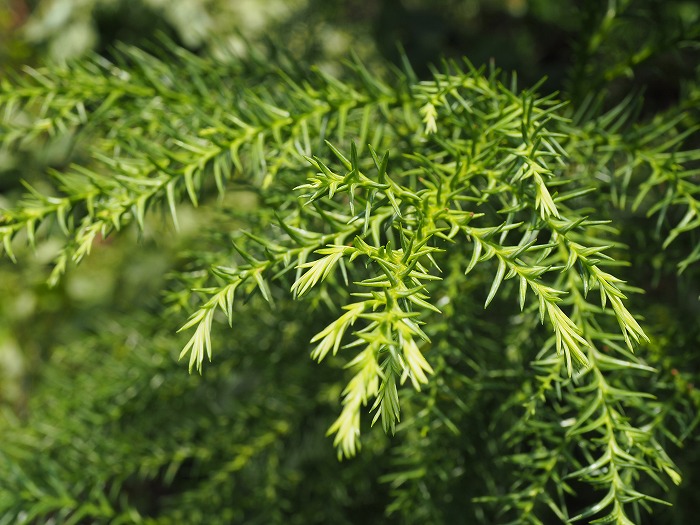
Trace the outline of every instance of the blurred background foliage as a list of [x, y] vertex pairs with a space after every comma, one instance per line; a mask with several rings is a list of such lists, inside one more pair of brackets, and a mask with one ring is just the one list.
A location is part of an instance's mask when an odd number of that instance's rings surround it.
[[[397, 433], [391, 455], [382, 431], [367, 433], [362, 455], [339, 466], [325, 431], [335, 414], [343, 382], [341, 362], [333, 373], [320, 373], [308, 358], [309, 336], [327, 324], [322, 308], [311, 313], [303, 303], [281, 303], [274, 315], [254, 300], [238, 313], [236, 336], [220, 330], [216, 363], [201, 376], [190, 376], [176, 358], [184, 338], [174, 334], [185, 315], [175, 293], [163, 297], [162, 289], [173, 289], [172, 272], [188, 270], [186, 253], [195, 253], [212, 240], [201, 233], [217, 210], [188, 209], [177, 237], [161, 222], [152, 219], [145, 232], [104, 240], [101, 248], [52, 290], [45, 283], [54, 247], [21, 253], [22, 265], [0, 260], [0, 510], [20, 499], [28, 510], [41, 505], [55, 523], [494, 523], [496, 509], [472, 503], [471, 498], [501, 491], [498, 466], [499, 449], [486, 438], [499, 423], [491, 418], [505, 398], [503, 375], [522, 373], [500, 359], [501, 352], [479, 352], [481, 362], [450, 356], [469, 382], [455, 377], [440, 409], [459, 426], [458, 447], [449, 427], [422, 414], [420, 399], [402, 406], [408, 419], [425, 417], [424, 433]], [[547, 76], [542, 92], [560, 90], [576, 109], [597, 98], [608, 108], [631, 95], [645, 98], [639, 113], [662, 120], [666, 114], [680, 114], [689, 128], [700, 122], [700, 3], [690, 0], [376, 0], [0, 0], [0, 80], [22, 64], [70, 60], [94, 51], [109, 57], [116, 41], [156, 47], [162, 34], [197, 53], [256, 50], [274, 56], [277, 45], [299, 63], [315, 63], [334, 71], [352, 49], [375, 70], [399, 63], [401, 47], [420, 77], [443, 57], [467, 57], [473, 62], [516, 72], [523, 86]], [[686, 409], [682, 429], [697, 428], [700, 378], [700, 292], [697, 265], [677, 276], [676, 263], [700, 241], [692, 235], [662, 253], [653, 235], [654, 219], [640, 225], [639, 216], [617, 211], [614, 221], [630, 244], [630, 281], [644, 284], [648, 294], [636, 304], [654, 341], [648, 359], [661, 370], [659, 392]], [[27, 141], [19, 151], [0, 150], [0, 209], [24, 191], [20, 180], [39, 181], [46, 168], [60, 169], [86, 153], [67, 139]], [[684, 484], [672, 497], [674, 508], [658, 510], [649, 523], [693, 523], [700, 468], [700, 449], [696, 431], [674, 455], [685, 476]], [[455, 334], [468, 340], [499, 341], [491, 316], [455, 306], [451, 326], [478, 326], [483, 333]], [[256, 205], [247, 194], [234, 194], [224, 206], [243, 209]], [[465, 475], [442, 478], [426, 464], [463, 471]], [[410, 443], [411, 457], [402, 456], [403, 443]], [[416, 443], [425, 442], [421, 457], [415, 457]], [[10, 458], [24, 458], [22, 473]], [[502, 343], [516, 350], [519, 340]], [[700, 145], [696, 134], [688, 147]], [[480, 320], [462, 324], [460, 317]], [[231, 218], [217, 216], [216, 225]]]

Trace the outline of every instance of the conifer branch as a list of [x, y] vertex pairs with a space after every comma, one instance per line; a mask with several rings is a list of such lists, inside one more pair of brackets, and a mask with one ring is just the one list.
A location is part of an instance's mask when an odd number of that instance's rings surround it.
[[[64, 135], [92, 149], [91, 158], [28, 188], [25, 197], [0, 214], [0, 238], [10, 259], [21, 234], [34, 246], [61, 230], [62, 244], [50, 282], [56, 283], [70, 261], [81, 262], [97, 240], [134, 224], [143, 230], [153, 210], [165, 209], [177, 228], [179, 206], [203, 204], [234, 187], [255, 190], [261, 204], [222, 243], [204, 256], [209, 262], [179, 304], [195, 308], [180, 330], [193, 332], [179, 355], [201, 374], [204, 359], [212, 360], [214, 320], [223, 316], [236, 331], [240, 296], [260, 295], [270, 306], [281, 300], [324, 301], [336, 318], [310, 338], [313, 360], [343, 359], [351, 373], [342, 394], [340, 414], [328, 428], [340, 457], [352, 457], [361, 449], [361, 419], [366, 406], [387, 433], [416, 433], [416, 403], [427, 401], [425, 410], [453, 434], [460, 428], [437, 407], [442, 393], [462, 412], [471, 409], [439, 379], [452, 373], [446, 357], [452, 350], [460, 362], [480, 363], [479, 349], [449, 343], [440, 326], [453, 321], [442, 306], [458, 299], [457, 284], [475, 283], [467, 292], [488, 306], [511, 299], [521, 316], [496, 315], [495, 329], [515, 335], [524, 348], [518, 357], [527, 363], [539, 349], [531, 369], [516, 374], [520, 389], [507, 398], [502, 411], [519, 410], [517, 420], [503, 440], [515, 451], [509, 459], [524, 470], [503, 502], [525, 522], [537, 523], [538, 506], [547, 505], [561, 520], [582, 520], [606, 513], [602, 519], [629, 524], [638, 507], [661, 501], [639, 489], [639, 478], [680, 482], [678, 470], [661, 446], [652, 411], [644, 404], [654, 396], [635, 386], [635, 375], [655, 372], [631, 351], [649, 340], [626, 296], [632, 289], [614, 269], [623, 256], [595, 201], [596, 182], [576, 175], [597, 169], [609, 176], [617, 204], [623, 208], [628, 197], [666, 228], [665, 249], [680, 236], [698, 230], [697, 150], [682, 151], [681, 145], [693, 130], [677, 132], [676, 122], [636, 129], [633, 142], [626, 127], [632, 110], [623, 105], [597, 117], [583, 118], [553, 96], [538, 96], [536, 88], [518, 92], [467, 63], [448, 62], [427, 81], [417, 82], [410, 74], [381, 80], [356, 60], [339, 79], [316, 69], [305, 78], [264, 63], [221, 64], [174, 49], [167, 60], [130, 48], [122, 48], [114, 65], [96, 57], [67, 67], [35, 69], [0, 86], [0, 143], [11, 149]], [[601, 501], [570, 518], [563, 493], [571, 491], [570, 478], [602, 489]], [[489, 363], [494, 368], [508, 353], [497, 346]], [[695, 249], [679, 263], [681, 271], [699, 259]], [[410, 477], [405, 471], [389, 477], [399, 487]], [[665, 219], [672, 208], [683, 210], [680, 220]], [[662, 193], [659, 203], [647, 204], [646, 197]], [[539, 333], [536, 319], [550, 328], [545, 336]], [[588, 295], [597, 288], [599, 300]]]

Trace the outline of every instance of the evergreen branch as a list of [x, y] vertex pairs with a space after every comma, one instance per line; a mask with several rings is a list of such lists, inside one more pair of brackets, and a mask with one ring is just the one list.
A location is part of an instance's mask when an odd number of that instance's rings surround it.
[[[112, 228], [119, 229], [135, 217], [141, 227], [147, 209], [166, 204], [177, 227], [176, 205], [185, 194], [196, 207], [207, 176], [213, 176], [219, 191], [223, 191], [225, 180], [231, 178], [232, 167], [240, 173], [244, 171], [242, 158], [249, 157], [246, 169], [252, 171], [250, 183], [269, 189], [277, 172], [290, 166], [298, 167], [299, 153], [310, 153], [309, 130], [322, 128], [330, 130], [335, 126], [340, 138], [346, 133], [349, 123], [364, 130], [372, 113], [397, 104], [397, 95], [382, 90], [381, 98], [375, 99], [320, 73], [318, 89], [297, 85], [295, 90], [307, 94], [294, 97], [288, 109], [280, 108], [274, 97], [276, 86], [262, 86], [255, 91], [244, 89], [241, 97], [244, 101], [223, 112], [218, 93], [203, 107], [193, 110], [191, 99], [184, 95], [170, 97], [171, 104], [166, 106], [158, 96], [168, 94], [172, 66], [129, 47], [125, 52], [130, 61], [115, 72], [100, 60], [101, 69], [90, 69], [89, 74], [108, 87], [94, 86], [94, 95], [102, 104], [92, 113], [86, 113], [90, 123], [98, 129], [107, 121], [113, 126], [115, 120], [125, 127], [101, 143], [102, 152], [95, 155], [103, 173], [78, 166], [69, 175], [56, 174], [62, 197], [45, 196], [34, 190], [21, 208], [3, 213], [0, 228], [6, 250], [12, 257], [11, 239], [22, 229], [26, 229], [32, 241], [37, 227], [48, 218], [55, 217], [64, 231], [71, 234], [72, 240], [67, 244], [77, 244], [69, 255], [77, 263], [88, 251], [86, 231], [94, 230], [106, 235]], [[9, 85], [0, 96], [0, 107], [4, 105], [7, 113], [14, 113], [22, 98], [29, 104], [39, 96], [46, 99], [42, 114], [66, 113], [64, 99], [80, 101], [84, 98], [68, 84], [42, 81], [44, 74], [36, 74], [34, 85], [26, 91], [12, 92]], [[131, 111], [121, 102], [117, 105], [111, 80], [113, 75], [139, 78], [144, 74], [157, 97], [146, 104], [146, 111], [137, 104]], [[56, 75], [61, 79], [89, 72], [66, 70], [47, 71], [45, 75]], [[288, 86], [293, 80], [283, 75], [279, 81]], [[207, 65], [206, 61], [198, 65], [200, 75]], [[162, 76], [154, 76], [152, 69], [164, 71]], [[80, 229], [74, 231], [73, 222], [81, 223]], [[120, 156], [120, 150], [126, 150], [131, 156]], [[73, 214], [77, 215], [72, 222], [65, 219]], [[87, 81], [79, 87], [85, 89], [90, 85]], [[355, 120], [355, 114], [362, 114], [362, 120]], [[158, 129], [157, 135], [150, 133], [150, 129]]]
[[[447, 392], [453, 385], [437, 384], [449, 345], [467, 362], [481, 351], [433, 337], [447, 321], [441, 307], [457, 299], [455, 280], [475, 283], [466, 295], [482, 294], [487, 308], [514, 290], [521, 316], [499, 316], [498, 331], [520, 334], [519, 358], [538, 346], [528, 336], [547, 320], [552, 330], [542, 346], [531, 370], [516, 373], [521, 387], [504, 397], [502, 414], [525, 404], [525, 412], [504, 438], [516, 451], [509, 460], [523, 468], [503, 509], [525, 522], [538, 523], [539, 506], [547, 506], [562, 520], [568, 519], [565, 494], [574, 478], [602, 490], [601, 500], [570, 519], [581, 520], [607, 513], [602, 519], [629, 524], [638, 507], [660, 500], [641, 492], [639, 479], [648, 477], [663, 487], [663, 475], [678, 483], [678, 471], [660, 444], [649, 392], [635, 388], [635, 374], [653, 371], [630, 351], [649, 338], [627, 305], [627, 284], [609, 268], [616, 263], [603, 221], [592, 220], [592, 176], [579, 183], [581, 173], [600, 173], [611, 178], [617, 203], [624, 206], [627, 193], [670, 228], [663, 248], [700, 227], [694, 151], [679, 151], [692, 131], [676, 132], [679, 121], [629, 131], [634, 108], [624, 104], [593, 120], [569, 118], [564, 103], [529, 90], [518, 93], [470, 66], [449, 62], [429, 80], [417, 83], [410, 75], [383, 82], [356, 60], [342, 80], [316, 69], [306, 80], [268, 65], [249, 76], [245, 65], [226, 67], [181, 52], [175, 65], [128, 47], [115, 66], [97, 58], [64, 68], [45, 69], [0, 85], [0, 142], [14, 149], [40, 137], [74, 134], [80, 144], [91, 131], [92, 160], [51, 176], [56, 191], [27, 186], [28, 196], [0, 215], [0, 234], [6, 253], [13, 259], [13, 239], [24, 232], [31, 246], [41, 241], [53, 221], [67, 237], [50, 280], [55, 283], [70, 261], [81, 262], [96, 240], [135, 222], [142, 230], [152, 209], [167, 209], [177, 227], [177, 207], [188, 201], [195, 207], [231, 184], [253, 189], [262, 201], [229, 237], [236, 243], [215, 248], [201, 257], [212, 269], [197, 276], [191, 294], [204, 297], [180, 330], [193, 330], [179, 357], [189, 356], [190, 372], [212, 358], [214, 319], [222, 314], [233, 327], [239, 295], [259, 293], [271, 305], [284, 293], [296, 300], [325, 301], [338, 317], [310, 338], [314, 361], [354, 351], [346, 363], [352, 374], [342, 392], [342, 410], [329, 429], [340, 457], [354, 456], [360, 448], [362, 413], [366, 405], [387, 434], [414, 424], [412, 403], [427, 401], [425, 411], [453, 434], [461, 430], [438, 406], [436, 391]], [[513, 354], [495, 345], [487, 369]], [[681, 262], [681, 270], [699, 258], [696, 249]], [[465, 405], [458, 395], [449, 395], [457, 414]], [[416, 473], [399, 472], [392, 480], [400, 484]], [[601, 301], [593, 303], [587, 293], [597, 287]], [[264, 450], [274, 432], [261, 439], [258, 449]], [[663, 194], [655, 205], [645, 202], [653, 194]], [[240, 453], [241, 466], [256, 452]], [[178, 304], [190, 306], [189, 293]], [[680, 219], [666, 218], [681, 209]]]
[[[614, 203], [621, 208], [627, 207], [629, 202], [634, 211], [645, 210], [648, 217], [657, 216], [656, 233], [661, 236], [663, 228], [667, 230], [662, 245], [664, 250], [681, 235], [694, 232], [699, 227], [698, 212], [700, 205], [697, 198], [699, 192], [697, 163], [700, 158], [700, 149], [683, 149], [685, 142], [691, 142], [698, 130], [697, 125], [686, 125], [682, 122], [686, 114], [676, 110], [660, 116], [648, 124], [630, 128], [629, 124], [636, 110], [631, 97], [601, 115], [590, 115], [584, 128], [571, 129], [569, 151], [582, 161], [609, 175], [611, 194]], [[678, 271], [682, 272], [698, 260], [699, 250], [694, 250], [678, 263]], [[674, 223], [673, 217], [677, 208], [684, 209], [682, 216]]]
[[[524, 264], [516, 258], [524, 250], [518, 249], [509, 253], [499, 245], [488, 239], [503, 228], [498, 227], [490, 229], [465, 228], [465, 232], [473, 241], [475, 246], [471, 261], [465, 272], [469, 272], [477, 262], [483, 262], [495, 256], [499, 262], [499, 267], [487, 299], [486, 306], [492, 300], [508, 268], [510, 278], [517, 277], [519, 281], [520, 299], [521, 310], [524, 306], [527, 285], [531, 288], [539, 302], [540, 321], [544, 323], [545, 313], [555, 331], [557, 354], [564, 355], [569, 373], [573, 374], [573, 362], [585, 367], [588, 363], [584, 350], [587, 345], [580, 328], [563, 312], [558, 304], [561, 300], [560, 296], [563, 292], [544, 284], [538, 280], [549, 269], [545, 267], [534, 267]], [[486, 252], [481, 256], [482, 246], [486, 246]], [[530, 251], [544, 247], [528, 247]]]
[[[573, 317], [587, 339], [587, 350], [589, 365], [575, 380], [580, 386], [574, 389], [571, 383], [562, 383], [558, 359], [539, 360], [537, 366], [548, 373], [540, 378], [540, 389], [531, 399], [522, 427], [516, 427], [512, 440], [523, 440], [521, 432], [541, 436], [544, 422], [535, 420], [529, 429], [531, 417], [541, 418], [544, 412], [536, 410], [534, 404], [538, 402], [544, 403], [546, 393], [552, 390], [552, 382], [560, 383], [557, 388], [561, 412], [575, 408], [577, 415], [560, 423], [567, 428], [566, 434], [559, 437], [559, 445], [573, 453], [574, 448], [583, 453], [589, 463], [580, 466], [576, 471], [562, 472], [562, 467], [555, 469], [562, 480], [576, 478], [607, 491], [602, 500], [573, 517], [571, 521], [589, 518], [607, 509], [609, 513], [603, 519], [620, 523], [631, 523], [628, 508], [648, 501], [661, 502], [642, 494], [634, 488], [634, 481], [642, 474], [647, 474], [663, 487], [664, 483], [655, 472], [666, 473], [676, 484], [680, 479], [676, 468], [654, 438], [655, 429], [640, 422], [652, 415], [654, 408], [645, 406], [650, 394], [635, 391], [626, 384], [620, 388], [612, 385], [611, 380], [620, 380], [631, 371], [654, 372], [652, 368], [640, 362], [614, 342], [616, 336], [597, 326], [595, 319], [601, 309], [589, 303], [579, 289], [584, 277], [572, 273], [565, 278], [572, 283], [572, 294], [569, 300], [574, 306]], [[534, 477], [540, 487], [551, 476], [553, 465], [548, 464]], [[531, 509], [538, 498], [527, 498], [519, 503], [518, 508]], [[609, 352], [613, 347], [623, 358], [616, 358], [599, 349], [601, 347]], [[649, 455], [647, 443], [656, 451]], [[555, 444], [544, 448], [550, 451]], [[627, 339], [626, 334], [616, 339]], [[524, 508], [524, 501], [531, 501]]]

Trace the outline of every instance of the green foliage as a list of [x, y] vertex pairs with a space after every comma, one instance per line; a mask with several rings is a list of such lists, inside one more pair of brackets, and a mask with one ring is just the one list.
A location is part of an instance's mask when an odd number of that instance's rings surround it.
[[[696, 99], [690, 93], [679, 105], [648, 120], [639, 119], [638, 96], [608, 108], [604, 97], [586, 96], [576, 107], [535, 87], [519, 89], [516, 77], [448, 59], [421, 81], [407, 64], [386, 74], [372, 72], [356, 57], [335, 75], [320, 67], [304, 69], [251, 47], [243, 57], [210, 58], [165, 42], [157, 53], [121, 45], [111, 61], [96, 55], [65, 65], [25, 69], [0, 83], [0, 142], [8, 152], [43, 147], [67, 137], [76, 162], [25, 184], [26, 192], [0, 211], [0, 234], [6, 255], [24, 265], [27, 247], [57, 246], [48, 282], [59, 289], [76, 264], [91, 265], [90, 252], [134, 250], [133, 242], [109, 247], [109, 239], [134, 233], [167, 246], [172, 233], [181, 232], [183, 257], [167, 262], [164, 299], [142, 307], [144, 315], [103, 312], [93, 326], [96, 336], [69, 341], [53, 351], [21, 421], [8, 409], [1, 425], [7, 437], [0, 453], [3, 522], [227, 523], [352, 522], [362, 514], [410, 523], [451, 523], [466, 516], [484, 523], [604, 522], [634, 524], [673, 496], [682, 476], [670, 448], [692, 443], [700, 399], [683, 377], [696, 373], [669, 349], [698, 342], [697, 328], [660, 329], [640, 291], [656, 289], [624, 266], [665, 250], [658, 275], [682, 272], [694, 301], [682, 315], [696, 315], [700, 222]], [[636, 221], [655, 222], [655, 236], [635, 233]], [[331, 445], [321, 439], [325, 428], [342, 463], [333, 463]], [[174, 361], [178, 355], [196, 374], [189, 376]], [[384, 433], [366, 430], [380, 420]], [[630, 245], [647, 242], [639, 256]], [[70, 396], [76, 388], [90, 396]]]

